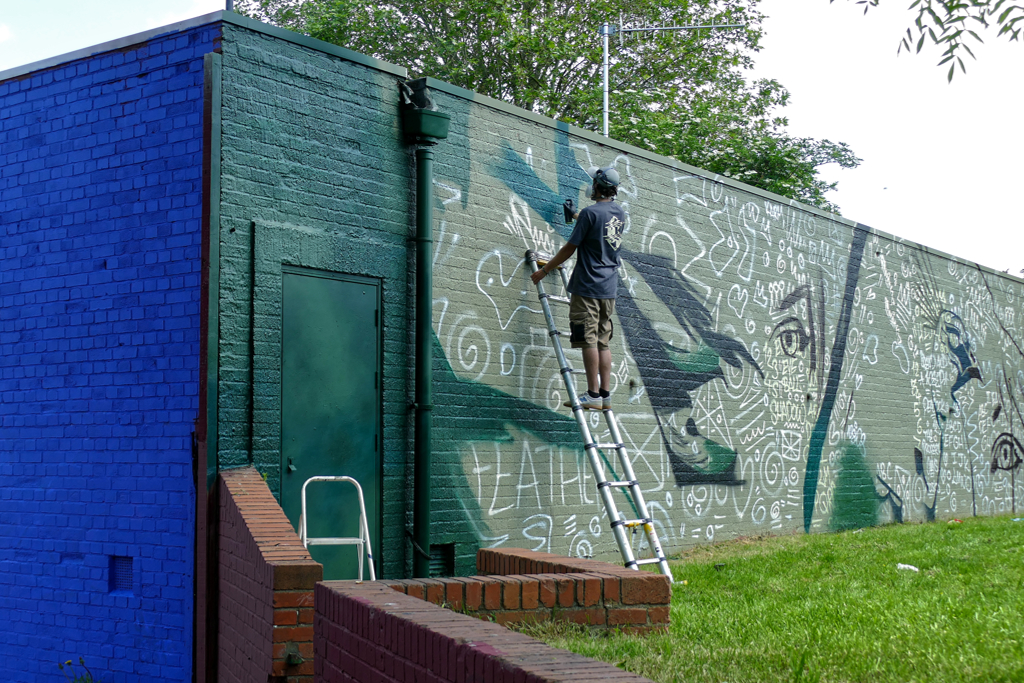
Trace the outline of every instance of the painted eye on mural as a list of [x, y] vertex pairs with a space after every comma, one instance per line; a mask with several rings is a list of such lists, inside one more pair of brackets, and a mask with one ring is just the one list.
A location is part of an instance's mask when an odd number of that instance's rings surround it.
[[682, 353], [688, 353], [694, 351], [697, 344], [690, 334], [681, 326], [677, 324], [661, 322], [653, 322], [652, 327], [660, 340], [666, 347]]
[[811, 338], [804, 328], [803, 324], [797, 317], [791, 316], [778, 323], [772, 331], [772, 337], [778, 340], [781, 351], [789, 357], [794, 357], [804, 352], [809, 343]]
[[1018, 468], [1023, 461], [1021, 456], [1024, 452], [1024, 448], [1021, 444], [1012, 434], [1004, 432], [998, 436], [993, 444], [991, 451], [992, 455], [991, 470], [993, 473], [999, 470], [1010, 471]]

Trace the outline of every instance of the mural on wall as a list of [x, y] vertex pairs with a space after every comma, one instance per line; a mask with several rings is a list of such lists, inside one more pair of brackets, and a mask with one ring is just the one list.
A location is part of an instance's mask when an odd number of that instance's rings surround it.
[[[574, 555], [614, 557], [616, 553], [569, 411], [561, 407], [565, 392], [523, 255], [527, 248], [554, 254], [571, 232], [561, 216], [561, 201], [585, 198], [587, 166], [614, 165], [623, 179], [619, 199], [627, 213], [613, 343], [613, 399], [619, 425], [663, 543], [671, 553], [698, 542], [766, 532], [848, 529], [876, 523], [1015, 511], [1021, 444], [1024, 355], [1017, 344], [1022, 283], [972, 268], [892, 238], [678, 169], [614, 152], [555, 130], [545, 142], [535, 135], [509, 133], [496, 144], [469, 130], [470, 158], [453, 179], [437, 178], [440, 226], [435, 253], [435, 332], [454, 384], [450, 421], [475, 415], [472, 402], [457, 399], [466, 387], [484, 385], [498, 403], [486, 416], [502, 426], [495, 432], [458, 430], [445, 445], [464, 478], [462, 507], [479, 545], [511, 545]], [[598, 439], [607, 436], [600, 414], [588, 416]]]

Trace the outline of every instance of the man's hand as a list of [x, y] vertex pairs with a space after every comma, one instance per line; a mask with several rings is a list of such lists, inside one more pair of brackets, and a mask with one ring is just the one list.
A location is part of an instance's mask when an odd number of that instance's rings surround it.
[[574, 201], [571, 199], [567, 199], [563, 205], [563, 209], [566, 225], [573, 223], [577, 215], [578, 215]]
[[532, 282], [537, 285], [551, 271], [555, 270], [575, 253], [577, 246], [571, 243], [565, 243], [556, 254], [541, 267], [531, 275]]

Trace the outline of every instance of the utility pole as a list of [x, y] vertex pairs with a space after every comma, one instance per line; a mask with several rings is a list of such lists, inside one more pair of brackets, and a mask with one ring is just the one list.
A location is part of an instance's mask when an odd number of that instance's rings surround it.
[[617, 33], [620, 37], [620, 46], [622, 39], [622, 34], [646, 31], [676, 31], [709, 29], [744, 28], [743, 24], [719, 24], [686, 26], [665, 26], [634, 28], [627, 29], [605, 22], [599, 30], [603, 40], [603, 137], [609, 137], [609, 37]]

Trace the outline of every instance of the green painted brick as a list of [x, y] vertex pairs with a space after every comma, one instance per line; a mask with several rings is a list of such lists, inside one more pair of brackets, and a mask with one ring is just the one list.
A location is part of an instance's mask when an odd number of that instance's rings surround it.
[[[408, 151], [394, 133], [393, 112], [397, 106], [395, 76], [241, 27], [225, 25], [223, 47], [221, 246], [220, 466], [239, 465], [249, 460], [265, 473], [272, 492], [279, 488], [280, 380], [280, 304], [271, 294], [279, 287], [281, 262], [382, 277], [384, 282], [384, 386], [404, 397], [406, 381], [406, 236], [409, 226], [403, 203], [385, 190], [410, 179]], [[406, 506], [404, 490], [405, 410], [384, 410], [384, 441], [401, 448], [399, 476], [385, 476], [385, 517], [391, 525], [400, 524]], [[400, 553], [384, 553], [385, 574], [403, 574], [406, 558]], [[384, 91], [391, 97], [390, 110], [383, 115], [380, 100]], [[257, 253], [251, 253], [254, 221]], [[250, 278], [256, 263], [256, 282]], [[250, 438], [249, 417], [254, 420]]]
[[[560, 404], [564, 397], [539, 308], [522, 261], [526, 248], [556, 251], [568, 235], [558, 205], [568, 196], [586, 205], [584, 167], [614, 164], [624, 179], [619, 199], [628, 210], [622, 285], [615, 324], [613, 396], [619, 420], [665, 547], [673, 553], [699, 543], [752, 534], [824, 530], [859, 519], [912, 521], [1014, 510], [1022, 490], [1009, 470], [1023, 435], [1019, 415], [1024, 380], [1022, 283], [841, 218], [432, 80], [436, 103], [453, 118], [450, 137], [435, 148], [434, 399], [433, 543], [456, 543], [456, 572], [475, 573], [475, 549], [500, 544], [612, 560], [617, 556], [573, 422]], [[271, 295], [282, 261], [382, 277], [384, 302], [384, 574], [401, 577], [410, 568], [404, 530], [411, 522], [412, 271], [409, 240], [414, 222], [412, 154], [399, 135], [397, 74], [243, 26], [225, 25], [223, 46], [219, 458], [222, 467], [254, 462], [277, 487], [279, 312]], [[863, 455], [855, 474], [840, 463], [850, 447]], [[255, 389], [255, 426], [247, 426]], [[250, 253], [255, 220], [257, 253]]]

